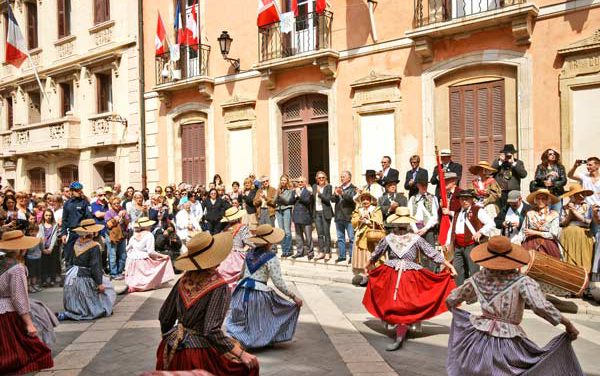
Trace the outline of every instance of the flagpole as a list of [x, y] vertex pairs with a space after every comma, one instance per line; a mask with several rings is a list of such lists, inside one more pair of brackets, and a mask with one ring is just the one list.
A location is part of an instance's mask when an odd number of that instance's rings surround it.
[[42, 94], [46, 100], [48, 107], [49, 112], [51, 112], [51, 107], [49, 99], [43, 87], [36, 67], [31, 56], [28, 51], [25, 51], [26, 55], [28, 58], [38, 84], [40, 88], [40, 90]]

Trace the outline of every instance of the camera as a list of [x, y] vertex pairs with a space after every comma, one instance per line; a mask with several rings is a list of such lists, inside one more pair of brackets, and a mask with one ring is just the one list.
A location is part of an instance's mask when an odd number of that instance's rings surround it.
[[576, 159], [576, 164], [580, 165], [587, 164], [587, 160], [582, 159], [578, 159], [577, 161]]

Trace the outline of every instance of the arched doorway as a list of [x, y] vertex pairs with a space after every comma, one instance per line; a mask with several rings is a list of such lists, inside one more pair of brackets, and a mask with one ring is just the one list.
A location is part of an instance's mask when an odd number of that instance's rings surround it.
[[66, 165], [59, 168], [59, 177], [61, 186], [60, 187], [61, 189], [70, 186], [71, 182], [79, 180], [78, 171], [78, 165]]
[[46, 193], [46, 177], [44, 168], [38, 167], [39, 168], [34, 168], [28, 171], [28, 175], [30, 183], [30, 192], [35, 193]]
[[326, 95], [312, 94], [299, 96], [291, 99], [282, 104], [282, 131], [283, 171], [293, 179], [303, 176], [307, 177], [309, 182], [313, 182], [317, 171], [321, 170], [329, 174], [329, 151], [328, 128], [328, 99]]

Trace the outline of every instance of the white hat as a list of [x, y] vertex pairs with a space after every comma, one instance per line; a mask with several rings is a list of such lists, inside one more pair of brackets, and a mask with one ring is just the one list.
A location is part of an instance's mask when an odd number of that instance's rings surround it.
[[440, 155], [441, 157], [450, 156], [452, 155], [452, 153], [450, 149], [441, 149], [440, 151]]

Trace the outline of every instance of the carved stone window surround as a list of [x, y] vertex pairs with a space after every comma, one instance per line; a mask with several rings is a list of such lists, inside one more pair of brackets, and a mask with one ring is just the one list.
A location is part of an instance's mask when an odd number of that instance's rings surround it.
[[256, 100], [243, 97], [234, 96], [233, 99], [221, 105], [223, 112], [226, 127], [230, 130], [235, 129], [242, 129], [252, 127], [254, 126], [256, 118], [255, 108]]
[[353, 107], [362, 107], [366, 105], [378, 103], [392, 103], [399, 102], [401, 99], [400, 87], [401, 77], [397, 75], [379, 74], [373, 71], [366, 77], [364, 77], [354, 82], [350, 85], [353, 92]]

